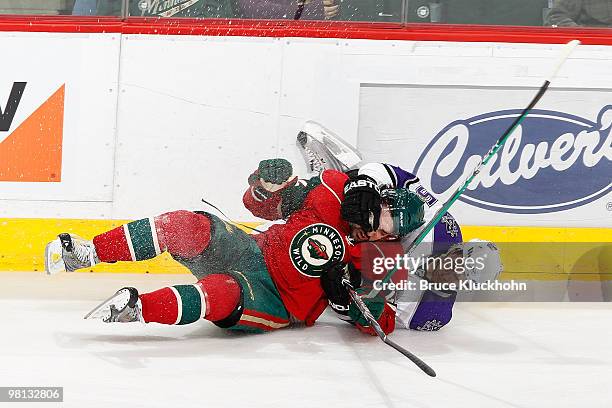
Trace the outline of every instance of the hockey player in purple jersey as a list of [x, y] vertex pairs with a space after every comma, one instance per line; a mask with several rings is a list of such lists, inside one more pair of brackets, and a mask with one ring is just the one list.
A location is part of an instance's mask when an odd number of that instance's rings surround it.
[[[436, 331], [450, 322], [457, 293], [454, 289], [461, 280], [480, 282], [497, 279], [502, 269], [498, 250], [493, 243], [476, 240], [464, 243], [459, 225], [450, 213], [446, 213], [417, 248], [412, 258], [421, 267], [413, 268], [405, 265], [408, 270], [393, 277], [395, 282], [402, 281], [413, 282], [413, 289], [397, 291], [383, 288], [373, 282], [383, 280], [387, 274], [395, 274], [396, 266], [381, 273], [380, 262], [377, 271], [371, 260], [378, 257], [371, 252], [380, 253], [379, 259], [400, 257], [433, 217], [440, 205], [435, 197], [422, 186], [417, 176], [397, 166], [381, 163], [366, 163], [349, 172], [355, 191], [346, 191], [342, 211], [343, 218], [361, 227], [364, 238], [374, 231], [390, 231], [392, 227], [380, 224], [387, 218], [380, 215], [385, 208], [384, 203], [388, 194], [402, 194], [405, 190], [414, 193], [424, 202], [424, 221], [422, 226], [406, 234], [396, 234], [395, 239], [401, 243], [400, 247], [374, 242], [363, 243], [371, 249], [361, 251], [370, 260], [361, 260], [361, 273], [366, 287], [370, 287], [372, 297], [382, 291], [396, 307], [396, 326], [423, 331]], [[456, 260], [465, 256], [476, 260], [471, 266], [449, 270], [419, 261], [436, 259], [453, 260], [449, 264], [464, 265]], [[421, 289], [420, 280], [425, 280], [435, 284], [432, 289]], [[338, 312], [342, 312], [332, 304], [332, 308]]]
[[[332, 308], [342, 316], [348, 296], [341, 283], [347, 269], [353, 278], [359, 273], [363, 279], [365, 288], [370, 288], [373, 297], [381, 291], [374, 283], [383, 280], [387, 273], [393, 274], [393, 281], [413, 282], [415, 290], [381, 290], [396, 307], [396, 326], [425, 331], [437, 331], [452, 319], [452, 311], [457, 295], [457, 290], [441, 289], [419, 289], [421, 280], [442, 284], [455, 284], [462, 280], [481, 282], [497, 279], [502, 270], [498, 248], [493, 243], [477, 240], [464, 243], [460, 226], [449, 212], [444, 215], [413, 253], [413, 258], [455, 260], [468, 257], [479, 260], [478, 264], [449, 271], [430, 264], [397, 272], [395, 267], [381, 273], [373, 262], [377, 258], [381, 259], [401, 256], [435, 215], [441, 204], [421, 183], [417, 176], [397, 166], [383, 163], [364, 163], [359, 152], [328, 129], [314, 122], [308, 122], [298, 138], [298, 144], [311, 170], [320, 171], [325, 168], [344, 169], [352, 180], [345, 187], [345, 199], [342, 206], [342, 217], [362, 230], [356, 234], [362, 238], [364, 248], [359, 272], [351, 265], [335, 265], [336, 271], [329, 271], [328, 276], [338, 276], [337, 284], [331, 286], [339, 293], [327, 293]], [[405, 234], [387, 235], [386, 240], [395, 239], [394, 243], [365, 242], [379, 231], [393, 231], [393, 226], [379, 224], [389, 217], [381, 217], [388, 194], [401, 194], [406, 191], [416, 194], [424, 204], [423, 225]]]

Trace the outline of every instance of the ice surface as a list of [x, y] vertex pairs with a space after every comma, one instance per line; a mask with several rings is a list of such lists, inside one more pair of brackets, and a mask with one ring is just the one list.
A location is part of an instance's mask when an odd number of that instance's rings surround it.
[[284, 407], [291, 408], [335, 407], [471, 407], [590, 407], [610, 407], [612, 402], [612, 320], [610, 303], [582, 303], [458, 304], [451, 324], [438, 333], [396, 331], [393, 338], [430, 364], [439, 373], [436, 379], [429, 378], [400, 354], [329, 315], [325, 315], [315, 327], [286, 329], [263, 335], [231, 335], [205, 321], [187, 326], [173, 326], [130, 324], [106, 324], [81, 319], [86, 312], [124, 283], [146, 290], [190, 280], [190, 276], [69, 274], [48, 277], [38, 273], [0, 273], [0, 386], [65, 386], [64, 403], [46, 403], [43, 407]]

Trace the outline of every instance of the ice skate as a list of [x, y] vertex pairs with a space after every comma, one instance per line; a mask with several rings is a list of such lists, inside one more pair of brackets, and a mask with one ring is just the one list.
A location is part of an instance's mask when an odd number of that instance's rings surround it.
[[100, 319], [107, 323], [116, 322], [128, 323], [131, 322], [144, 322], [142, 315], [142, 309], [140, 300], [136, 289], [132, 287], [126, 287], [119, 290], [112, 296], [103, 302], [86, 315], [83, 319]]
[[97, 256], [93, 243], [82, 238], [74, 234], [62, 233], [57, 239], [47, 244], [45, 251], [45, 269], [48, 274], [53, 274], [65, 271], [71, 272], [78, 269], [90, 267], [100, 262]]

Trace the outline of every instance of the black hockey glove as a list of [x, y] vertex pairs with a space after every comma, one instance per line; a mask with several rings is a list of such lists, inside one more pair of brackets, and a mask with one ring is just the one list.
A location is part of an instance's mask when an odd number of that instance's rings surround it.
[[354, 290], [361, 286], [362, 280], [360, 271], [354, 267], [352, 263], [346, 264], [340, 261], [335, 261], [326, 266], [321, 275], [320, 280], [321, 285], [333, 309], [340, 313], [348, 314], [348, 308], [351, 300], [347, 287], [342, 283], [346, 278]]
[[381, 210], [381, 201], [380, 190], [375, 180], [368, 176], [364, 175], [359, 175], [350, 179], [345, 183], [344, 190], [344, 199], [341, 205], [341, 212], [342, 216], [345, 221], [359, 225], [367, 232], [378, 230]]

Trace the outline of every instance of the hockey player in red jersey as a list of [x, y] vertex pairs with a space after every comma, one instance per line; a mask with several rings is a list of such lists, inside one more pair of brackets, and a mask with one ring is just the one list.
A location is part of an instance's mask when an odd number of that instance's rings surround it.
[[[360, 252], [359, 262], [331, 266], [326, 276], [342, 276], [348, 270], [353, 277], [359, 272], [363, 280], [362, 298], [380, 298], [381, 293], [396, 306], [396, 324], [401, 327], [422, 331], [437, 331], [450, 322], [460, 282], [467, 280], [482, 282], [496, 279], [501, 272], [502, 267], [498, 249], [493, 243], [479, 240], [463, 241], [460, 226], [449, 213], [445, 213], [423, 240], [411, 253], [410, 267], [393, 261], [391, 267], [384, 267], [375, 261], [392, 261], [405, 256], [406, 248], [410, 247], [429, 222], [433, 220], [441, 206], [437, 199], [422, 186], [418, 177], [396, 166], [380, 163], [361, 163], [357, 169], [349, 171], [351, 181], [345, 188], [345, 198], [342, 204], [342, 217], [355, 226], [352, 234], [361, 238]], [[343, 284], [334, 285], [339, 295], [326, 290], [333, 310], [345, 316], [349, 299]], [[390, 279], [392, 283], [399, 283], [411, 289], [376, 289]], [[427, 288], [420, 287], [423, 280], [430, 283]], [[391, 231], [392, 235], [380, 235]]]
[[[138, 321], [168, 324], [188, 324], [204, 318], [221, 327], [236, 330], [259, 332], [285, 327], [292, 321], [302, 321], [311, 326], [329, 304], [324, 288], [336, 287], [339, 277], [329, 273], [335, 265], [359, 260], [354, 254], [355, 241], [365, 237], [384, 238], [386, 233], [374, 231], [365, 232], [343, 219], [342, 208], [348, 176], [340, 171], [328, 170], [305, 182], [293, 176], [290, 163], [283, 159], [263, 160], [249, 179], [250, 186], [244, 197], [244, 203], [253, 214], [266, 219], [285, 219], [285, 224], [273, 225], [263, 233], [250, 235], [210, 213], [201, 212], [177, 211], [135, 221], [98, 235], [90, 242], [70, 234], [62, 234], [46, 248], [46, 268], [49, 273], [64, 269], [69, 271], [91, 266], [99, 262], [136, 261], [152, 258], [165, 251], [191, 271], [199, 281], [191, 285], [176, 285], [140, 295], [135, 288], [123, 288], [90, 313], [87, 318], [99, 318], [107, 322], [125, 322]], [[394, 329], [394, 310], [381, 297], [366, 299], [387, 334]], [[359, 328], [368, 331], [367, 323], [350, 303], [347, 307], [347, 318]], [[358, 287], [360, 279], [354, 274], [352, 282]]]

